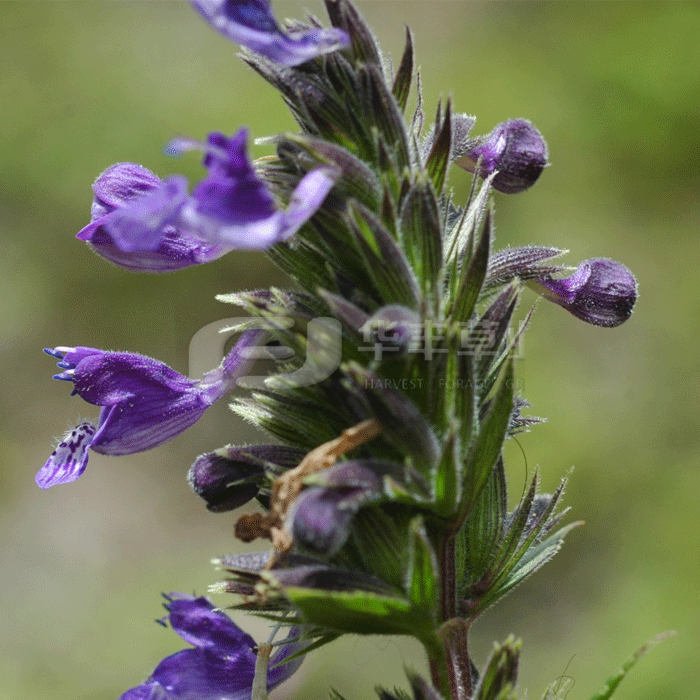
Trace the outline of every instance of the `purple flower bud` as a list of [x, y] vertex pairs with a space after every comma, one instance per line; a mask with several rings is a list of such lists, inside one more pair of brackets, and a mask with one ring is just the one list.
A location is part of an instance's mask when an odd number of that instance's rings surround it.
[[193, 5], [208, 23], [229, 39], [276, 62], [286, 65], [295, 66], [323, 54], [337, 50], [351, 43], [346, 33], [338, 28], [321, 28], [313, 27], [285, 32], [280, 28], [272, 14], [269, 0], [191, 0]]
[[228, 446], [197, 458], [190, 469], [188, 477], [191, 488], [207, 502], [207, 508], [214, 512], [223, 512], [232, 510], [245, 504], [257, 495], [267, 467], [280, 472], [296, 466], [307, 453], [302, 449], [279, 445], [253, 445], [246, 447]]
[[144, 451], [170, 440], [194, 424], [211, 405], [231, 390], [250, 362], [243, 351], [256, 343], [263, 331], [247, 331], [217, 369], [207, 372], [200, 381], [183, 376], [159, 361], [133, 353], [104, 351], [86, 347], [46, 349], [47, 353], [60, 359], [58, 366], [64, 370], [53, 378], [74, 382], [73, 394], [79, 394], [86, 402], [102, 407], [97, 423], [85, 422], [68, 432], [36, 475], [36, 482], [42, 488], [76, 480], [84, 472], [88, 459], [88, 447], [101, 454], [124, 455]]
[[[180, 594], [170, 594], [167, 599], [168, 620], [173, 630], [194, 648], [183, 650], [164, 658], [145, 682], [123, 694], [119, 700], [222, 700], [250, 700], [256, 660], [255, 641], [242, 631], [224, 614], [215, 610], [213, 605], [204, 597], [197, 598]], [[302, 656], [283, 665], [276, 665], [301, 649], [300, 643], [291, 641], [279, 649], [270, 659], [267, 683], [269, 691], [291, 676], [300, 667]], [[299, 636], [299, 628], [292, 627], [286, 640], [292, 640]]]
[[610, 259], [598, 258], [582, 262], [570, 277], [557, 279], [547, 276], [531, 280], [527, 284], [547, 299], [561, 306], [585, 322], [604, 327], [614, 327], [620, 325], [630, 317], [638, 295], [636, 279], [627, 267]]
[[368, 319], [361, 329], [365, 341], [374, 343], [378, 350], [388, 353], [386, 357], [391, 357], [392, 352], [401, 355], [412, 350], [422, 334], [422, 328], [420, 316], [414, 311], [401, 305], [389, 305], [379, 309]]
[[367, 504], [376, 502], [383, 496], [383, 476], [390, 475], [401, 480], [403, 469], [394, 463], [376, 460], [340, 462], [318, 476], [323, 486], [312, 486], [303, 491], [297, 498], [286, 517], [294, 542], [305, 550], [329, 557], [341, 548], [349, 536], [352, 520], [360, 508]]
[[509, 194], [521, 192], [529, 188], [536, 182], [547, 163], [548, 154], [546, 144], [541, 134], [531, 122], [523, 119], [512, 119], [497, 125], [489, 135], [469, 140], [462, 146], [454, 146], [458, 154], [455, 163], [469, 172], [475, 172], [479, 166], [479, 175], [485, 178], [497, 171], [492, 183], [497, 190]]
[[209, 173], [188, 196], [186, 179], [180, 175], [161, 180], [148, 170], [136, 164], [122, 163], [111, 167], [100, 176], [93, 187], [95, 193], [90, 224], [77, 234], [78, 239], [87, 241], [98, 254], [123, 267], [137, 271], [164, 272], [212, 261], [234, 249], [265, 249], [292, 236], [317, 210], [334, 184], [336, 173], [329, 168], [317, 168], [304, 176], [293, 193], [287, 210], [277, 210], [272, 197], [256, 173], [246, 154], [247, 131], [243, 128], [231, 138], [213, 132], [203, 144], [180, 138], [170, 145], [171, 152], [200, 148], [206, 151], [203, 162]]

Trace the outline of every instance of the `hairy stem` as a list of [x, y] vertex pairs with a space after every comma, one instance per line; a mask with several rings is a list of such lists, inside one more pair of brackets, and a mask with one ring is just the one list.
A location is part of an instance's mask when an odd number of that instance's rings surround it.
[[456, 562], [454, 533], [448, 532], [443, 537], [439, 551], [439, 566], [441, 574], [441, 600], [440, 621], [443, 623], [438, 632], [443, 649], [447, 675], [447, 682], [438, 676], [443, 670], [431, 662], [430, 669], [433, 682], [444, 693], [447, 688], [446, 697], [452, 700], [468, 700], [472, 694], [471, 663], [468, 650], [468, 634], [469, 626], [466, 621], [457, 617], [457, 579], [455, 567]]

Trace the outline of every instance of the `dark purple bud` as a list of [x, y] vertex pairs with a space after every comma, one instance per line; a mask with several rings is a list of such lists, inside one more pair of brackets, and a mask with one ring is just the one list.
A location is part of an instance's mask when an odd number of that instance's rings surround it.
[[547, 163], [548, 154], [546, 143], [538, 129], [528, 120], [520, 119], [512, 119], [497, 125], [489, 135], [469, 140], [458, 151], [460, 156], [454, 161], [457, 165], [470, 172], [475, 172], [478, 166], [480, 176], [485, 178], [498, 171], [491, 184], [498, 190], [508, 194], [521, 192], [532, 186], [538, 179]]
[[59, 367], [64, 371], [53, 377], [74, 383], [73, 394], [78, 394], [87, 402], [101, 407], [98, 423], [84, 422], [65, 436], [35, 478], [41, 488], [74, 481], [84, 472], [88, 458], [88, 448], [107, 455], [125, 455], [148, 450], [173, 438], [195, 423], [210, 406], [233, 389], [237, 379], [251, 363], [245, 351], [256, 344], [264, 333], [260, 331], [246, 331], [218, 368], [205, 374], [200, 381], [185, 377], [161, 362], [135, 353], [105, 351], [86, 347], [47, 349], [47, 353], [60, 359]]
[[272, 14], [269, 0], [191, 0], [192, 4], [209, 24], [229, 39], [278, 63], [294, 66], [326, 53], [341, 49], [350, 43], [347, 33], [337, 28], [323, 28], [313, 27], [283, 32]]
[[597, 326], [612, 327], [620, 325], [630, 317], [638, 295], [636, 279], [627, 267], [610, 259], [598, 258], [582, 262], [570, 277], [558, 279], [547, 276], [531, 280], [526, 284], [547, 299], [561, 306], [580, 319]]
[[296, 466], [304, 457], [306, 451], [296, 448], [278, 445], [254, 445], [246, 447], [234, 446], [225, 447], [208, 454], [201, 455], [191, 466], [188, 476], [190, 487], [206, 501], [208, 509], [213, 512], [225, 512], [240, 507], [256, 496], [267, 469], [273, 469], [279, 472]]
[[[170, 594], [166, 608], [169, 614], [166, 619], [174, 631], [193, 647], [178, 652], [164, 659], [145, 682], [123, 694], [119, 700], [222, 700], [250, 700], [257, 655], [254, 640], [240, 629], [223, 613], [215, 610], [213, 605], [205, 598], [197, 598], [180, 594]], [[270, 659], [267, 683], [269, 691], [291, 676], [300, 667], [303, 656], [282, 665], [275, 665], [303, 648], [298, 640], [300, 629], [292, 626], [287, 637], [288, 643], [280, 647]]]
[[366, 343], [374, 343], [378, 349], [387, 353], [387, 357], [391, 357], [391, 353], [402, 355], [414, 348], [421, 336], [422, 329], [420, 316], [414, 311], [401, 305], [390, 305], [381, 308], [372, 315], [365, 323], [360, 330]]
[[388, 474], [400, 480], [403, 473], [402, 468], [394, 463], [375, 460], [341, 462], [318, 475], [318, 480], [325, 486], [313, 486], [304, 490], [296, 500], [287, 516], [287, 526], [291, 531], [294, 542], [303, 549], [324, 556], [331, 556], [341, 548], [349, 536], [353, 518], [362, 506], [379, 501], [383, 495], [383, 477]]
[[303, 550], [329, 557], [340, 549], [349, 536], [351, 523], [361, 503], [367, 500], [365, 490], [359, 487], [331, 488], [309, 487], [296, 499], [291, 511], [287, 516], [287, 522], [296, 546]]

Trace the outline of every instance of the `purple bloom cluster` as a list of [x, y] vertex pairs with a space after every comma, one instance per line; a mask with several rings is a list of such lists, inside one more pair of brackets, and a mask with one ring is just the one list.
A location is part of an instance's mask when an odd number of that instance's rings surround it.
[[93, 186], [94, 196], [90, 224], [77, 233], [77, 238], [85, 241], [99, 254], [117, 265], [136, 271], [165, 272], [212, 261], [235, 249], [263, 249], [288, 239], [316, 212], [334, 184], [334, 172], [328, 168], [318, 168], [308, 173], [299, 183], [286, 210], [278, 210], [271, 195], [256, 173], [246, 154], [247, 130], [242, 129], [230, 138], [218, 133], [212, 133], [205, 144], [182, 140], [174, 141], [171, 150], [202, 148], [205, 152], [203, 163], [209, 174], [188, 195], [188, 182], [183, 176], [172, 176], [162, 180], [141, 165], [123, 162], [112, 166], [99, 176]]
[[[240, 629], [224, 614], [216, 610], [207, 599], [179, 594], [171, 594], [167, 598], [168, 621], [172, 629], [194, 648], [183, 650], [164, 658], [145, 682], [125, 692], [119, 700], [250, 700], [256, 659], [256, 646], [254, 640]], [[288, 636], [289, 643], [281, 647], [271, 659], [267, 681], [268, 691], [288, 678], [300, 667], [303, 656], [282, 664], [285, 659], [300, 650], [300, 644], [294, 640], [300, 630], [292, 627]]]

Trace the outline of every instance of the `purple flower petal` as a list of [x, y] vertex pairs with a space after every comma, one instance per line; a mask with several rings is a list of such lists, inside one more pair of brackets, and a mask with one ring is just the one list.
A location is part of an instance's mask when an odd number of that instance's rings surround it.
[[191, 0], [193, 5], [208, 23], [228, 38], [276, 62], [291, 66], [298, 65], [318, 56], [347, 46], [350, 42], [346, 33], [337, 28], [319, 28], [311, 27], [307, 29], [283, 32], [272, 14], [269, 0]]
[[[91, 213], [91, 223], [80, 231], [75, 237], [88, 243], [96, 253], [118, 266], [138, 272], [165, 272], [177, 270], [196, 264], [201, 264], [215, 260], [230, 251], [230, 247], [219, 245], [210, 245], [166, 222], [172, 217], [183, 200], [179, 193], [173, 202], [167, 199], [167, 187], [161, 179], [142, 166], [132, 163], [119, 163], [109, 168], [99, 176], [93, 186], [94, 198]], [[158, 212], [158, 205], [163, 208], [160, 218], [156, 215], [153, 230], [143, 230], [149, 208]], [[146, 200], [146, 206], [138, 202]], [[182, 187], [183, 181], [176, 180]]]
[[[161, 661], [147, 681], [123, 694], [119, 700], [250, 700], [256, 657], [254, 640], [242, 631], [224, 614], [216, 611], [207, 599], [171, 593], [168, 605], [170, 623], [174, 630], [195, 647], [175, 653]], [[281, 666], [273, 666], [300, 649], [300, 643], [292, 641], [277, 651], [270, 661], [268, 676], [268, 689], [274, 688], [293, 674], [301, 663], [302, 657]], [[291, 628], [287, 640], [298, 637], [298, 628]]]
[[230, 246], [218, 245], [209, 245], [195, 238], [184, 236], [174, 226], [165, 226], [163, 236], [156, 250], [123, 252], [103, 225], [95, 227], [91, 225], [80, 232], [78, 237], [86, 241], [97, 254], [120, 267], [137, 272], [161, 273], [175, 271], [194, 265], [211, 262], [231, 251]]
[[92, 222], [117, 209], [124, 207], [134, 200], [141, 198], [159, 188], [162, 181], [149, 170], [142, 166], [134, 163], [118, 163], [109, 168], [99, 176], [93, 185], [94, 199], [91, 214]]
[[261, 250], [288, 239], [318, 210], [336, 180], [336, 170], [324, 167], [311, 171], [299, 182], [286, 211], [278, 210], [270, 193], [256, 173], [246, 154], [247, 130], [241, 129], [231, 137], [218, 133], [210, 134], [205, 145], [181, 138], [171, 143], [170, 151], [179, 151], [201, 147], [205, 152], [203, 162], [209, 173], [188, 196], [186, 178], [175, 175], [163, 181], [141, 166], [129, 163], [117, 164], [103, 173], [96, 181], [91, 223], [76, 234], [99, 254], [117, 265], [136, 271], [163, 272], [212, 261], [234, 249]]
[[152, 251], [158, 248], [168, 226], [172, 226], [177, 221], [180, 210], [187, 198], [187, 179], [181, 176], [172, 176], [163, 181], [159, 187], [140, 198], [132, 201], [126, 206], [116, 210], [106, 217], [103, 224], [119, 249], [126, 252], [141, 251]]
[[555, 279], [548, 275], [531, 281], [527, 284], [547, 299], [561, 306], [577, 317], [591, 324], [606, 327], [615, 327], [627, 320], [631, 316], [637, 297], [637, 283], [635, 277], [627, 267], [610, 259], [600, 258], [583, 261], [569, 278]]
[[88, 459], [88, 451], [97, 428], [92, 424], [85, 421], [66, 434], [54, 450], [45, 464], [36, 475], [35, 479], [38, 486], [45, 489], [54, 485], [72, 482], [81, 476], [86, 467]]
[[168, 692], [167, 698], [189, 700], [249, 700], [254, 673], [255, 654], [250, 650], [250, 658], [242, 656], [228, 657], [219, 656], [206, 650], [197, 648], [184, 650], [166, 658], [157, 666], [151, 677]]
[[329, 168], [319, 168], [308, 173], [299, 183], [292, 195], [288, 210], [282, 211], [276, 210], [272, 199], [263, 182], [259, 179], [247, 157], [246, 150], [247, 131], [243, 129], [230, 138], [218, 133], [210, 134], [204, 163], [210, 174], [197, 185], [187, 203], [180, 212], [180, 225], [209, 243], [227, 246], [233, 249], [265, 249], [292, 236], [320, 207], [335, 181], [335, 172]]
[[172, 629], [187, 642], [199, 648], [214, 650], [224, 655], [236, 655], [242, 651], [246, 653], [251, 652], [251, 658], [254, 664], [255, 655], [252, 651], [256, 645], [254, 640], [232, 623], [229, 617], [222, 612], [215, 610], [214, 606], [204, 597], [194, 597], [175, 593], [170, 595], [166, 608], [169, 612], [169, 619]]

